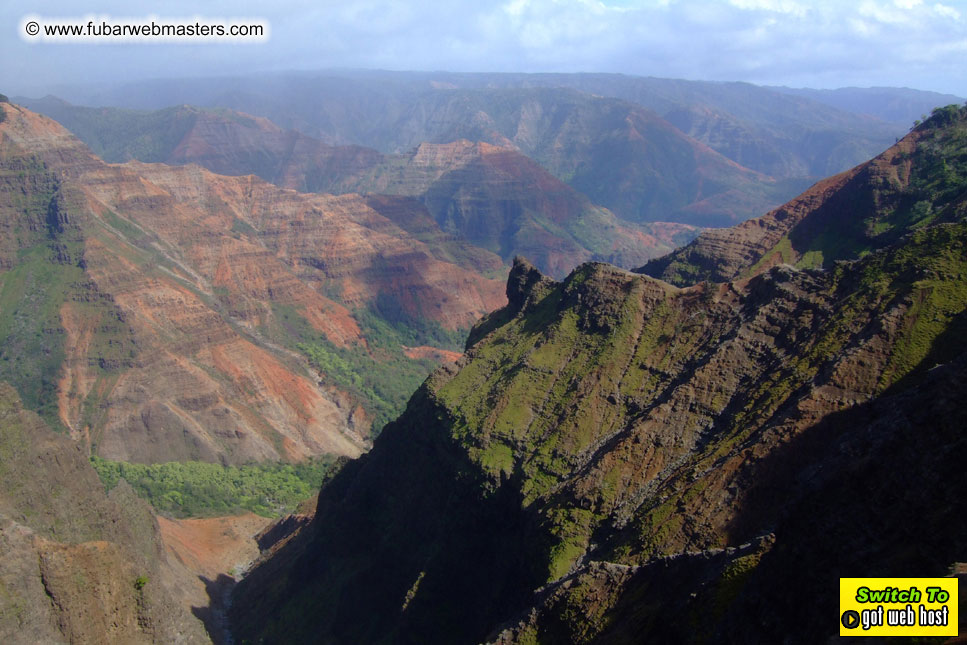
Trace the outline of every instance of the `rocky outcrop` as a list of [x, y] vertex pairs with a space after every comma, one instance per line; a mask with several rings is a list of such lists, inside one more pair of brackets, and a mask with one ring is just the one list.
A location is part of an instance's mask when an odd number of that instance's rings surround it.
[[535, 267], [523, 257], [514, 257], [514, 263], [508, 278], [506, 290], [509, 308], [516, 313], [524, 310], [528, 303], [533, 303], [539, 300], [544, 294], [547, 288], [553, 285], [553, 281], [545, 276]]

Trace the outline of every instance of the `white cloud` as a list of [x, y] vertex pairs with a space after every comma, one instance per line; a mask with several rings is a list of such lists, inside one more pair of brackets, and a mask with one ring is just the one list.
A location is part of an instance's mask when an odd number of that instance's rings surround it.
[[916, 2], [912, 2], [901, 3], [901, 0], [896, 0], [891, 4], [886, 4], [872, 0], [866, 0], [859, 5], [858, 13], [864, 17], [873, 20], [877, 22], [899, 24], [907, 21], [911, 19], [911, 11], [916, 6]]
[[858, 17], [852, 17], [848, 19], [848, 23], [853, 33], [863, 38], [869, 38], [874, 36], [879, 32], [874, 24]]
[[961, 17], [960, 11], [952, 7], [938, 3], [935, 3], [932, 8], [933, 12], [945, 18], [948, 18], [959, 21]]
[[503, 11], [510, 16], [515, 18], [521, 16], [524, 12], [528, 4], [528, 0], [511, 0], [513, 1], [508, 3], [503, 6]]
[[793, 0], [729, 0], [729, 4], [740, 9], [747, 10], [758, 10], [776, 13], [793, 15], [801, 17], [806, 15], [807, 11], [807, 7]]

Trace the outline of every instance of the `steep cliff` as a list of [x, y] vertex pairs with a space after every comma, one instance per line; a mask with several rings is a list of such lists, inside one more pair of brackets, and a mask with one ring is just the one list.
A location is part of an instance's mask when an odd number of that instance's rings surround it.
[[[683, 288], [601, 264], [586, 264], [558, 283], [517, 260], [507, 285], [508, 304], [475, 327], [464, 359], [433, 374], [368, 453], [323, 488], [314, 525], [244, 581], [233, 608], [237, 633], [244, 638], [292, 639], [322, 642], [635, 642], [644, 639], [703, 642], [818, 641], [838, 631], [828, 579], [850, 575], [942, 575], [961, 554], [958, 536], [964, 525], [964, 415], [959, 405], [967, 361], [967, 228], [964, 194], [945, 183], [933, 194], [929, 210], [949, 214], [911, 227], [878, 249], [844, 258], [827, 269], [758, 268], [747, 278]], [[911, 173], [931, 179], [938, 172], [964, 186], [966, 109], [953, 108], [932, 119], [918, 136], [950, 143], [946, 166], [913, 161]], [[876, 204], [879, 194], [861, 185], [840, 189], [846, 204]], [[831, 219], [848, 233], [865, 211], [848, 210]], [[806, 603], [779, 592], [790, 585], [817, 601]], [[913, 217], [902, 205], [892, 216], [906, 223]]]

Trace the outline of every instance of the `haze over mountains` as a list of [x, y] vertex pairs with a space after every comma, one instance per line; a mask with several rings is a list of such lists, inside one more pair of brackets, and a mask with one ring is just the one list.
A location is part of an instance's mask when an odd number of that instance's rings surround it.
[[551, 273], [562, 276], [582, 260], [601, 259], [629, 267], [663, 253], [691, 239], [693, 227], [673, 223], [639, 224], [622, 220], [557, 179], [533, 161], [513, 149], [460, 139], [446, 144], [422, 144], [408, 154], [386, 155], [358, 146], [331, 146], [293, 131], [283, 131], [266, 120], [231, 111], [182, 107], [147, 113], [110, 109], [77, 108], [49, 98], [32, 104], [62, 121], [110, 161], [138, 160], [173, 164], [198, 163], [215, 172], [233, 175], [256, 174], [283, 187], [306, 191], [340, 194], [359, 193], [415, 197], [421, 202], [375, 197], [370, 202], [403, 227], [426, 227], [428, 219], [436, 220], [436, 237], [454, 237], [451, 252], [468, 253], [457, 249], [460, 240], [497, 254], [507, 262], [518, 253], [526, 254]]
[[[143, 463], [198, 460], [218, 464], [306, 462], [323, 454], [355, 458], [322, 487], [315, 516], [289, 517], [259, 538], [264, 558], [234, 595], [231, 624], [236, 642], [633, 642], [645, 636], [672, 642], [820, 641], [837, 629], [827, 577], [843, 575], [943, 575], [961, 556], [965, 445], [962, 437], [967, 263], [967, 109], [954, 105], [909, 129], [936, 94], [890, 89], [827, 92], [605, 75], [399, 73], [351, 71], [195, 81], [153, 81], [67, 94], [0, 105], [0, 539], [12, 555], [0, 558], [0, 634], [60, 641], [193, 642], [225, 638], [224, 591], [246, 562], [214, 582], [212, 563], [165, 545], [151, 510], [123, 483], [105, 495], [85, 457]], [[774, 601], [789, 583], [816, 594], [817, 603]], [[30, 471], [54, 486], [19, 486]]]
[[[385, 153], [405, 153], [424, 143], [448, 143], [462, 139], [516, 148], [599, 205], [611, 209], [618, 217], [634, 222], [675, 221], [707, 226], [726, 226], [759, 214], [792, 197], [815, 180], [846, 169], [873, 156], [906, 132], [925, 104], [939, 105], [951, 102], [943, 95], [897, 90], [890, 96], [907, 98], [907, 117], [893, 121], [833, 107], [821, 101], [747, 84], [698, 82], [604, 74], [478, 74], [336, 71], [229, 79], [149, 81], [99, 89], [65, 88], [65, 98], [87, 105], [156, 109], [182, 104], [226, 107], [269, 119], [283, 129], [296, 131], [330, 144], [366, 146]], [[149, 150], [127, 150], [134, 158], [153, 153]], [[56, 118], [67, 118], [65, 111], [49, 106]]]
[[939, 106], [963, 102], [962, 98], [954, 95], [920, 91], [907, 88], [875, 87], [864, 88], [854, 87], [821, 90], [806, 88], [772, 87], [779, 92], [806, 97], [846, 111], [873, 116], [890, 122], [905, 123], [912, 119], [921, 119]]

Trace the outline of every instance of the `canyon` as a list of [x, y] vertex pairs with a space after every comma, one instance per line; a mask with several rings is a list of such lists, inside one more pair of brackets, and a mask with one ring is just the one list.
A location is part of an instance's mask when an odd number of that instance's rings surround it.
[[[700, 278], [684, 287], [598, 263], [584, 264], [560, 282], [545, 276], [526, 260], [516, 259], [507, 284], [507, 306], [487, 316], [471, 332], [464, 358], [433, 373], [366, 455], [349, 465], [321, 491], [315, 522], [245, 577], [234, 597], [232, 622], [242, 638], [350, 642], [634, 642], [646, 637], [673, 642], [815, 642], [838, 632], [835, 595], [826, 592], [830, 575], [947, 575], [962, 555], [957, 537], [963, 528], [963, 407], [967, 266], [964, 192], [967, 108], [944, 107], [883, 155], [735, 232], [707, 233], [677, 255], [680, 275]], [[781, 591], [791, 585], [816, 600], [807, 604]]]
[[499, 281], [481, 276], [471, 257], [462, 265], [437, 258], [432, 250], [355, 196], [308, 195], [284, 190], [250, 176], [232, 178], [215, 175], [198, 167], [138, 163], [106, 165], [57, 123], [7, 103], [0, 154], [4, 165], [3, 272], [4, 374], [49, 423], [62, 428], [101, 456], [128, 461], [195, 459], [240, 463], [254, 459], [300, 459], [323, 452], [356, 456], [365, 449], [373, 417], [358, 398], [313, 374], [293, 345], [310, 331], [332, 347], [366, 349], [368, 340], [353, 312], [377, 302], [446, 330], [464, 328], [503, 301]]
[[[552, 75], [529, 78], [442, 75], [431, 92], [410, 85], [412, 111], [391, 111], [355, 136], [298, 120], [298, 107], [268, 116], [186, 105], [154, 111], [79, 107], [45, 98], [75, 132], [20, 104], [0, 103], [0, 538], [0, 633], [5, 639], [62, 642], [458, 642], [813, 641], [835, 634], [835, 596], [825, 593], [829, 575], [949, 575], [962, 556], [964, 424], [967, 245], [967, 108], [942, 107], [880, 155], [848, 170], [838, 166], [885, 137], [885, 126], [786, 96], [787, 119], [750, 125], [729, 102], [756, 90], [588, 76], [551, 88]], [[91, 466], [91, 456], [119, 463], [205, 462], [235, 466], [341, 457], [314, 498], [289, 517], [179, 517], [160, 515], [122, 478], [106, 486]], [[833, 123], [837, 144], [810, 158], [792, 139]], [[811, 173], [841, 169], [780, 206]], [[791, 584], [820, 600], [806, 605], [780, 592]], [[735, 149], [736, 132], [756, 138], [752, 147]], [[356, 79], [349, 94], [373, 89]], [[681, 97], [702, 94], [702, 107]]]

